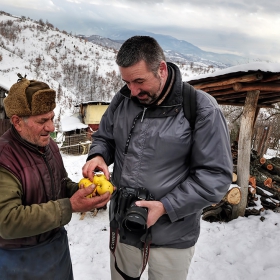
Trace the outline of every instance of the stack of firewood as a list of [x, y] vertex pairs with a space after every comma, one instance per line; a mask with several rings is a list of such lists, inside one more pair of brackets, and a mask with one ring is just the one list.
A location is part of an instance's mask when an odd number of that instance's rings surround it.
[[[252, 150], [250, 164], [250, 176], [248, 180], [248, 193], [247, 206], [245, 212], [245, 216], [254, 215], [260, 215], [261, 212], [267, 209], [270, 209], [276, 212], [280, 212], [280, 158], [276, 157], [275, 158], [267, 159], [258, 156], [256, 151]], [[238, 174], [236, 174], [236, 169], [234, 169], [232, 180], [233, 186], [227, 193], [223, 199], [218, 204], [203, 208], [202, 219], [212, 222], [222, 221], [226, 222], [231, 220], [233, 206], [238, 204], [241, 199], [241, 193], [239, 187], [234, 185], [237, 181]], [[235, 167], [237, 163], [237, 145], [233, 145], [232, 150], [233, 163]], [[257, 205], [261, 205], [261, 207], [257, 207]], [[258, 200], [261, 203], [257, 203]]]
[[266, 159], [263, 157], [258, 157], [254, 150], [251, 157], [250, 170], [251, 175], [249, 181], [248, 203], [248, 207], [255, 207], [256, 205], [255, 201], [259, 199], [263, 208], [259, 209], [246, 209], [245, 215], [258, 215], [262, 211], [266, 209], [270, 209], [274, 211], [279, 211], [280, 203], [280, 158], [275, 157], [270, 159]]

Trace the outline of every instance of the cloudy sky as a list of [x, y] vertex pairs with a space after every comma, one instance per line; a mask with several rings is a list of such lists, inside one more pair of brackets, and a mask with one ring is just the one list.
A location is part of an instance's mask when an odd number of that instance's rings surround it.
[[280, 2], [273, 0], [194, 0], [190, 1], [182, 0], [148, 0], [144, 1], [138, 0], [61, 0], [57, 1], [41, 0], [0, 0], [0, 9], [14, 15], [29, 17], [36, 20], [40, 19], [47, 20], [61, 30], [77, 34], [94, 35], [96, 25], [116, 27], [146, 31], [173, 36], [178, 39], [187, 41], [206, 51], [211, 51], [219, 53], [229, 53], [262, 60], [269, 60], [273, 62], [280, 62]]

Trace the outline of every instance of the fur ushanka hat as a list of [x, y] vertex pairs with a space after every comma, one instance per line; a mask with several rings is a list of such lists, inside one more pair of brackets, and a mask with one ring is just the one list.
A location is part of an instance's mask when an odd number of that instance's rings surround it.
[[19, 79], [10, 89], [7, 97], [3, 101], [6, 114], [9, 118], [14, 115], [22, 117], [27, 116], [31, 116], [44, 114], [53, 110], [56, 106], [55, 100], [56, 96], [55, 90], [51, 89], [46, 83], [38, 81], [25, 79], [26, 77], [23, 78], [19, 73], [18, 75]]

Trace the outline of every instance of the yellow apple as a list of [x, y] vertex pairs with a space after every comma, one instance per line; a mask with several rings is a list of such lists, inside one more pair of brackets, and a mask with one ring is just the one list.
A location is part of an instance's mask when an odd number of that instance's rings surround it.
[[[86, 178], [83, 178], [79, 181], [78, 186], [79, 184], [79, 188], [82, 188], [82, 184], [84, 188], [85, 188], [93, 184], [92, 180], [91, 182], [90, 179]], [[87, 195], [88, 198], [91, 198], [92, 196], [92, 194]], [[95, 189], [93, 193], [97, 190]]]
[[96, 186], [96, 190], [99, 195], [101, 195], [109, 191], [111, 195], [113, 193], [114, 189], [113, 185], [107, 180], [105, 175], [103, 174], [96, 174], [93, 179], [93, 182]]

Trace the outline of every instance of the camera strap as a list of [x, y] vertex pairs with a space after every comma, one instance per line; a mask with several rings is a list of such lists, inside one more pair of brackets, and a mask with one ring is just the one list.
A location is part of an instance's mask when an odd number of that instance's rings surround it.
[[118, 222], [114, 218], [110, 223], [110, 241], [109, 248], [115, 259], [115, 268], [122, 277], [126, 280], [140, 280], [141, 276], [145, 269], [148, 262], [149, 255], [150, 249], [150, 245], [152, 241], [152, 237], [151, 234], [150, 229], [147, 229], [145, 234], [141, 237], [141, 241], [143, 242], [143, 252], [142, 250], [143, 258], [142, 269], [140, 274], [138, 277], [134, 278], [127, 275], [122, 271], [118, 267], [115, 254], [115, 250], [116, 250], [119, 231], [118, 226]]

